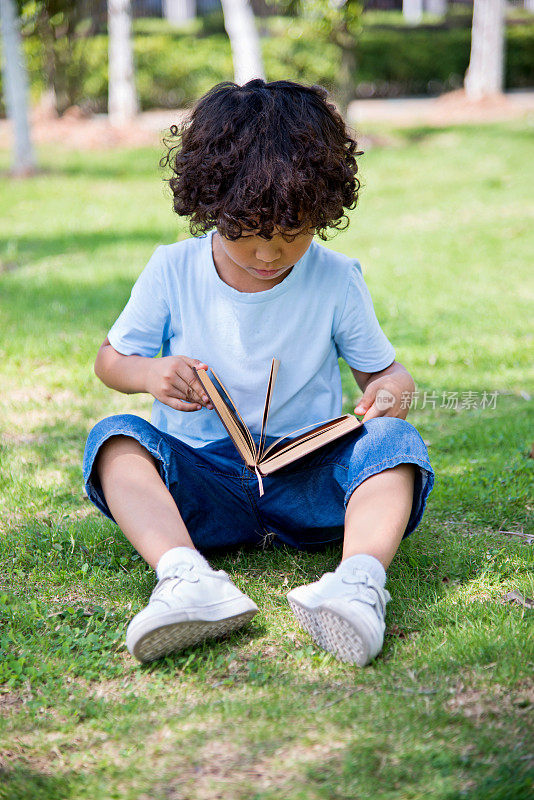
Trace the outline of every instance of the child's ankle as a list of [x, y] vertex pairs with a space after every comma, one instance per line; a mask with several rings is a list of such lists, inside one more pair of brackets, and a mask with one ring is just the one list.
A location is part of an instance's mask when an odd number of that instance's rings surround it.
[[384, 568], [380, 561], [373, 556], [365, 554], [357, 554], [344, 559], [335, 571], [338, 572], [352, 571], [358, 569], [367, 572], [381, 588], [384, 588], [386, 581], [386, 573]]
[[177, 566], [187, 564], [202, 567], [205, 569], [211, 569], [210, 565], [200, 552], [193, 548], [183, 546], [172, 548], [164, 553], [160, 558], [156, 567], [156, 573], [158, 580], [170, 575]]

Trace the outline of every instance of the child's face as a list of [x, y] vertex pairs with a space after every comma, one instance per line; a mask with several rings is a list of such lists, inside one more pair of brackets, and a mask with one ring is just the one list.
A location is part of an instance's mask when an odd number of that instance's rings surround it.
[[[241, 237], [234, 241], [227, 239], [219, 234], [219, 242], [224, 254], [229, 261], [227, 265], [233, 269], [238, 268], [243, 271], [241, 277], [248, 280], [252, 283], [258, 282], [259, 289], [266, 289], [281, 282], [294, 265], [307, 251], [313, 239], [313, 229], [308, 232], [299, 233], [290, 241], [285, 240], [280, 232], [275, 231], [271, 239], [267, 240], [258, 236], [252, 231], [245, 231]], [[288, 231], [285, 235], [291, 235], [292, 231]]]

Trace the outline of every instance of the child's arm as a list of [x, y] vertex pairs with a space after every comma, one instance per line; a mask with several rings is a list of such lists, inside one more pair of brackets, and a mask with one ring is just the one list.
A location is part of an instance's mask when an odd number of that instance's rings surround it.
[[115, 350], [106, 337], [98, 352], [94, 367], [95, 373], [100, 380], [109, 387], [128, 394], [147, 391], [163, 403], [178, 411], [191, 411], [198, 410], [202, 407], [213, 408], [192, 368], [209, 369], [207, 364], [185, 356], [172, 356], [161, 358], [154, 358], [135, 355], [124, 355]]
[[354, 410], [355, 414], [364, 414], [363, 422], [378, 416], [392, 416], [406, 419], [413, 394], [415, 390], [415, 384], [413, 378], [403, 365], [398, 362], [395, 361], [383, 371], [372, 373], [361, 372], [351, 367], [352, 372], [363, 394]]

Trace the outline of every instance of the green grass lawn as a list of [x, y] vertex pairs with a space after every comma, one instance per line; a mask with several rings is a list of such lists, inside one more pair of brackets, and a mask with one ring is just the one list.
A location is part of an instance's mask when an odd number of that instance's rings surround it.
[[[532, 151], [527, 127], [517, 124], [389, 131], [390, 147], [372, 147], [361, 161], [365, 188], [350, 228], [328, 245], [360, 258], [382, 325], [418, 384], [418, 404], [408, 417], [426, 440], [438, 479], [421, 526], [402, 546], [388, 573], [388, 630], [382, 655], [364, 670], [339, 663], [318, 649], [298, 627], [287, 606], [285, 592], [337, 565], [339, 549], [311, 555], [284, 550], [232, 553], [212, 560], [261, 606], [251, 626], [223, 641], [207, 643], [141, 668], [125, 650], [124, 635], [129, 618], [146, 603], [155, 579], [115, 526], [101, 516], [83, 496], [80, 463], [86, 434], [98, 419], [123, 410], [149, 416], [150, 397], [118, 395], [99, 384], [92, 371], [95, 354], [155, 246], [187, 235], [175, 216], [157, 168], [157, 150], [77, 153], [50, 148], [39, 151], [44, 173], [26, 182], [3, 179], [0, 195], [0, 619], [0, 799], [5, 800], [212, 800], [398, 800], [528, 800], [533, 788], [532, 712], [534, 708], [532, 610], [503, 600], [513, 589], [533, 598], [533, 445], [532, 234]], [[360, 394], [347, 368], [343, 369], [346, 410]], [[8, 166], [8, 153], [0, 153], [0, 170]]]

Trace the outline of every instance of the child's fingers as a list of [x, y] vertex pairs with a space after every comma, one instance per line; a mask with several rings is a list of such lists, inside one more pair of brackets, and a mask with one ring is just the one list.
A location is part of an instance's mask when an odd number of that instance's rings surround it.
[[363, 424], [371, 419], [379, 417], [384, 416], [384, 412], [379, 409], [374, 402], [367, 411], [361, 420]]
[[186, 362], [183, 369], [180, 373], [177, 373], [177, 377], [185, 383], [185, 388], [184, 390], [186, 399], [194, 399], [205, 403], [209, 401], [209, 399], [201, 383], [193, 369], [193, 366], [200, 368], [207, 365], [192, 359], [184, 359]]
[[165, 400], [165, 404], [174, 409], [179, 411], [183, 411], [188, 412], [201, 410], [202, 406], [200, 403], [191, 403], [177, 398], [169, 397]]
[[186, 385], [185, 390], [177, 388], [173, 386], [171, 389], [166, 392], [163, 398], [159, 397], [164, 403], [173, 407], [171, 401], [181, 401], [187, 404], [187, 408], [178, 410], [195, 410], [190, 408], [191, 405], [208, 408], [210, 411], [213, 407], [210, 401], [206, 402], [202, 400], [190, 392], [188, 396]]
[[183, 360], [192, 368], [208, 370], [209, 369], [208, 365], [204, 362], [200, 361], [197, 359], [190, 358], [186, 356], [182, 356]]
[[177, 373], [173, 382], [173, 386], [179, 394], [178, 396], [190, 402], [198, 402], [204, 405], [208, 403], [209, 399], [199, 381], [192, 372], [188, 382], [187, 376]]

